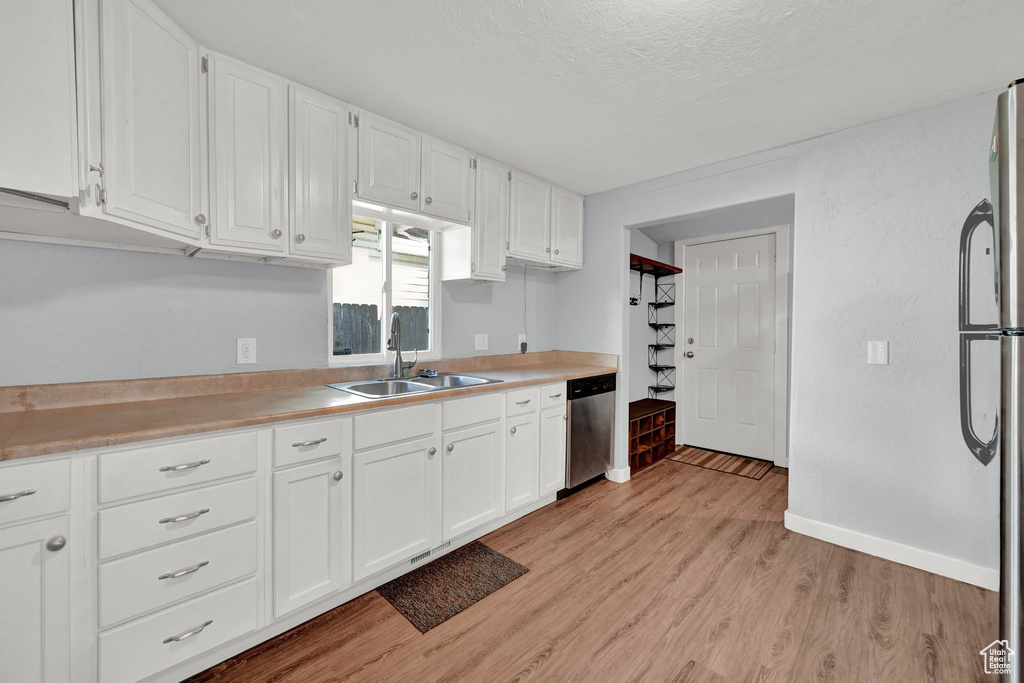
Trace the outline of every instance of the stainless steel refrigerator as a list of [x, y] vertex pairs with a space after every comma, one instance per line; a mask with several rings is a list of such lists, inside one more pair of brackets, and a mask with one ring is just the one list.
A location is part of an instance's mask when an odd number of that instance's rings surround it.
[[1021, 681], [1022, 634], [1021, 513], [1022, 476], [1024, 398], [1021, 393], [1024, 382], [1024, 188], [1021, 183], [1024, 176], [1024, 80], [1019, 80], [999, 96], [991, 157], [993, 172], [993, 222], [997, 236], [996, 244], [1001, 358], [1000, 460], [1001, 466], [1001, 533], [1000, 636], [1014, 654], [1012, 671], [1001, 676], [1001, 681]]

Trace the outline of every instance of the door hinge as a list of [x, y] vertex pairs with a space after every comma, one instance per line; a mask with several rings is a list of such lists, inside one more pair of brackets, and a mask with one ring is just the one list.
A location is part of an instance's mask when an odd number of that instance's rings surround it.
[[201, 58], [201, 73], [207, 73], [209, 68], [208, 61], [208, 57], [205, 56]]

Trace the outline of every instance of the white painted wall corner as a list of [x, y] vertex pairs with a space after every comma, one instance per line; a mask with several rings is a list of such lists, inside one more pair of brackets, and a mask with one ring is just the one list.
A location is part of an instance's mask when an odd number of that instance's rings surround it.
[[910, 546], [795, 515], [787, 510], [784, 515], [784, 525], [789, 530], [821, 540], [977, 586], [997, 592], [999, 588], [999, 571]]
[[606, 471], [606, 477], [610, 480], [616, 483], [624, 483], [630, 479], [630, 470], [628, 466], [624, 468], [613, 469]]

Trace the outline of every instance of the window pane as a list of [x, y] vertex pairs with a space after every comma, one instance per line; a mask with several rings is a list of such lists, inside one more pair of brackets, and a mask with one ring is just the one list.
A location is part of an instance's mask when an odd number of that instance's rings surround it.
[[353, 220], [353, 256], [351, 265], [333, 269], [333, 355], [381, 354], [381, 322], [383, 303], [384, 264], [383, 259], [383, 235], [380, 222], [356, 216]]
[[397, 224], [392, 224], [392, 306], [401, 318], [402, 351], [426, 351], [430, 349], [429, 325], [430, 321], [430, 300], [432, 293], [430, 289], [430, 232], [424, 229]]

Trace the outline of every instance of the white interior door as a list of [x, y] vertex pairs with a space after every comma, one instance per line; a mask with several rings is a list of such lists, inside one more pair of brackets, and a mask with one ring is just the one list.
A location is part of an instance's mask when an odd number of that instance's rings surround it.
[[682, 441], [693, 446], [768, 460], [774, 459], [775, 235], [770, 234], [697, 245], [687, 246], [684, 269], [684, 329], [678, 339], [683, 374]]

